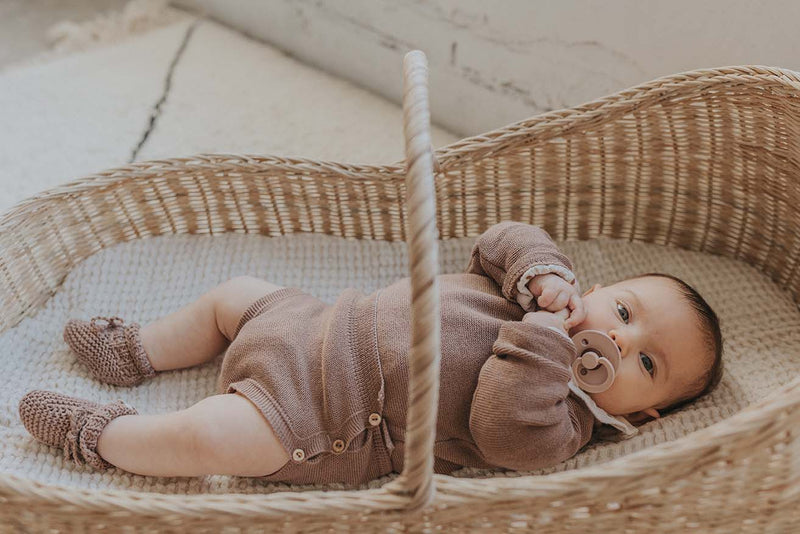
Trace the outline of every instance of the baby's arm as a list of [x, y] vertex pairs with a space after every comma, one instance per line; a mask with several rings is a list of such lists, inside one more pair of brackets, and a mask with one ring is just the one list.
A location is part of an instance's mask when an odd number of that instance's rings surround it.
[[538, 274], [555, 273], [571, 284], [577, 284], [569, 258], [560, 251], [547, 232], [537, 226], [511, 221], [506, 221], [494, 225], [480, 236], [473, 247], [471, 257], [466, 272], [490, 277], [499, 285], [504, 296], [511, 301], [519, 303], [525, 310], [535, 309], [535, 303], [527, 284]]
[[[510, 321], [502, 324], [498, 337], [493, 346], [493, 355], [488, 358], [481, 370], [471, 406], [469, 425], [476, 444], [487, 462], [501, 467], [518, 470], [530, 470], [554, 465], [571, 457], [590, 439], [593, 421], [573, 417], [576, 407], [567, 384], [571, 377], [569, 366], [576, 354], [575, 346], [569, 338], [546, 325], [536, 314], [527, 314], [525, 321]], [[555, 316], [547, 312], [535, 312]], [[563, 321], [563, 314], [557, 320]], [[558, 324], [554, 318], [552, 325]]]

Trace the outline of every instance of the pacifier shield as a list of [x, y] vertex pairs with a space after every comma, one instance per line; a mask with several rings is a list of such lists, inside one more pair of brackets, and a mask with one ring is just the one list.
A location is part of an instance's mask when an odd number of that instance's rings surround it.
[[598, 393], [606, 390], [611, 387], [618, 369], [621, 363], [621, 355], [615, 342], [604, 333], [596, 330], [585, 330], [574, 335], [572, 339], [578, 351], [578, 356], [572, 363], [573, 378], [579, 387], [587, 392]]

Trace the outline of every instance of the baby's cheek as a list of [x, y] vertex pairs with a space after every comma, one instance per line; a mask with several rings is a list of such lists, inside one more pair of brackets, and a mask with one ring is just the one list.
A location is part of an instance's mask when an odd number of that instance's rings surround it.
[[590, 307], [586, 306], [584, 307], [585, 315], [583, 320], [578, 326], [581, 328], [578, 330], [599, 330], [605, 333], [601, 326], [597, 324], [596, 315]]
[[617, 377], [611, 387], [604, 392], [592, 394], [592, 398], [599, 407], [614, 415], [616, 415], [624, 412], [624, 406], [626, 403], [626, 388], [624, 384], [625, 380], [621, 380]]
[[582, 303], [583, 303], [585, 319], [584, 318], [584, 323], [588, 324], [593, 323], [596, 313], [594, 302], [590, 295], [582, 298]]
[[590, 395], [598, 407], [608, 412], [613, 411], [614, 405], [613, 400], [614, 396], [612, 391], [613, 385], [610, 389], [600, 393], [591, 393]]

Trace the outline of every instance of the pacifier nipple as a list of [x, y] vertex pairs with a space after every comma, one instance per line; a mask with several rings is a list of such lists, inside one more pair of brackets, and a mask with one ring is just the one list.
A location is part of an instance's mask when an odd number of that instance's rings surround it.
[[586, 374], [588, 369], [595, 369], [599, 363], [599, 357], [594, 351], [588, 351], [582, 355], [582, 364], [585, 369], [581, 369], [581, 374], [584, 375]]
[[578, 386], [585, 391], [592, 393], [602, 392], [610, 388], [615, 378], [616, 371], [621, 363], [621, 355], [615, 342], [605, 334], [596, 330], [583, 330], [571, 338], [578, 349], [578, 356], [572, 364], [573, 377]]

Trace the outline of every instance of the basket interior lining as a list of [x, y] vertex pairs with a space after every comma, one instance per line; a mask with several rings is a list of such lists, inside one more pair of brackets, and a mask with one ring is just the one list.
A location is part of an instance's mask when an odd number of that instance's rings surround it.
[[[60, 450], [35, 442], [23, 427], [16, 412], [19, 399], [30, 389], [47, 389], [104, 402], [122, 398], [143, 413], [160, 413], [183, 409], [213, 393], [221, 358], [196, 368], [163, 373], [135, 388], [118, 388], [94, 381], [61, 339], [61, 330], [68, 317], [87, 318], [96, 315], [116, 315], [144, 324], [180, 308], [220, 282], [237, 275], [250, 274], [282, 285], [299, 287], [331, 303], [344, 288], [355, 287], [369, 292], [408, 274], [407, 250], [405, 243], [347, 239], [315, 234], [270, 237], [233, 234], [220, 236], [167, 236], [119, 244], [89, 257], [69, 274], [60, 289], [37, 313], [0, 335], [0, 373], [8, 378], [0, 396], [0, 470], [43, 482], [84, 488], [127, 489], [160, 493], [246, 493], [327, 488], [343, 488], [339, 485], [295, 486], [265, 483], [254, 479], [220, 476], [189, 478], [142, 477], [115, 469], [99, 472], [65, 462]], [[697, 289], [721, 317], [726, 352], [725, 375], [717, 391], [673, 414], [640, 427], [640, 435], [619, 443], [594, 440], [574, 457], [553, 467], [525, 473], [464, 468], [453, 476], [512, 476], [557, 472], [600, 463], [682, 436], [722, 420], [791, 381], [800, 372], [800, 359], [793, 355], [800, 345], [800, 313], [788, 294], [752, 266], [727, 258], [655, 245], [605, 239], [583, 242], [560, 242], [562, 249], [573, 259], [577, 276], [584, 289], [595, 283], [607, 284], [628, 276], [651, 271], [673, 273]], [[475, 238], [457, 238], [440, 243], [440, 272], [461, 272], [465, 267]], [[380, 486], [395, 475], [365, 483], [363, 488]]]

